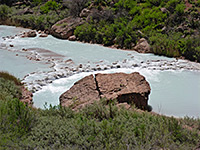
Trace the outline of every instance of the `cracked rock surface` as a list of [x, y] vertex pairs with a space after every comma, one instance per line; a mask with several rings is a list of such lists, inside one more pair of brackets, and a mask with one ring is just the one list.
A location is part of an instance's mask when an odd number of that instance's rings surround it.
[[105, 99], [111, 100], [116, 99], [118, 103], [121, 103], [134, 104], [139, 108], [145, 110], [147, 109], [148, 101], [148, 97], [151, 91], [149, 83], [146, 81], [144, 76], [140, 75], [137, 71], [133, 73], [129, 74], [122, 73], [104, 74], [98, 74], [87, 76], [84, 78], [75, 83], [71, 88], [60, 96], [60, 104], [63, 106], [71, 107], [76, 110], [82, 108], [86, 105], [94, 103], [95, 101], [99, 101], [102, 98], [107, 98]]

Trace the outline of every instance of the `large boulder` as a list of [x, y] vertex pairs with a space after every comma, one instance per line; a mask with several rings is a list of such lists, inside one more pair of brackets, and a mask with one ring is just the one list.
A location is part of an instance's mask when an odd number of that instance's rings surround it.
[[116, 99], [118, 103], [121, 103], [134, 104], [139, 108], [145, 110], [147, 110], [148, 104], [148, 96], [150, 93], [150, 89], [151, 91], [149, 84], [145, 79], [146, 78], [136, 72], [135, 73], [127, 74], [123, 73], [105, 74], [97, 74], [93, 76], [93, 75], [88, 76], [75, 83], [71, 88], [60, 96], [60, 102], [62, 106], [69, 106], [73, 108], [73, 109], [77, 109], [81, 108], [86, 105], [94, 103], [94, 101], [98, 101], [102, 98], [105, 98], [109, 100], [113, 100]]
[[111, 99], [117, 99], [118, 102], [121, 103], [127, 102], [129, 104], [134, 104], [139, 108], [143, 109], [147, 109], [148, 101], [148, 96], [150, 93], [150, 87], [148, 83], [143, 76], [136, 72], [135, 73], [129, 74], [122, 73], [108, 74], [97, 74], [96, 76], [96, 80], [98, 83], [98, 89], [100, 90], [101, 96], [102, 98]]
[[137, 43], [135, 47], [134, 46], [134, 50], [140, 53], [150, 53], [151, 52], [151, 48], [148, 42], [145, 38], [141, 38]]
[[81, 18], [77, 17], [78, 18], [69, 17], [64, 19], [60, 21], [59, 21], [55, 24], [52, 26], [51, 30], [51, 34], [56, 37], [62, 39], [67, 39], [71, 36], [72, 36], [76, 27], [84, 23], [84, 22]]
[[80, 108], [85, 105], [88, 104], [92, 103], [93, 101], [98, 100], [100, 99], [99, 92], [98, 94], [96, 83], [94, 78], [93, 75], [90, 75], [80, 80], [73, 85], [67, 92], [63, 93], [60, 97], [60, 102], [62, 106], [66, 106], [74, 108]]

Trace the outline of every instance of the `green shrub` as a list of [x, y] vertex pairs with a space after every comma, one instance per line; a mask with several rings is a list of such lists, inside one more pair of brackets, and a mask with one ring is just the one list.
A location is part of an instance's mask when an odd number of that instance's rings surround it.
[[21, 141], [24, 140], [24, 137], [31, 129], [32, 128], [35, 121], [35, 116], [31, 108], [30, 108], [23, 103], [21, 102], [17, 99], [11, 99], [7, 101], [2, 101], [0, 100], [0, 143], [0, 149], [20, 149], [23, 147], [20, 144]]
[[[197, 145], [199, 136], [197, 132], [193, 132], [183, 128], [177, 119], [160, 116], [155, 116], [145, 112], [141, 113], [134, 111], [127, 110], [123, 108], [119, 110], [112, 101], [107, 107], [105, 101], [101, 101], [96, 104], [88, 106], [79, 112], [73, 113], [69, 109], [64, 111], [64, 109], [60, 107], [57, 108], [53, 107], [47, 110], [39, 110], [37, 120], [35, 125], [29, 133], [26, 139], [21, 143], [25, 148], [27, 147], [35, 149], [42, 149], [46, 148], [57, 149], [128, 149], [158, 149], [162, 148], [171, 149], [191, 149]], [[66, 113], [58, 114], [60, 108]]]
[[181, 35], [180, 33], [174, 34], [170, 34], [170, 36], [168, 36], [165, 34], [156, 33], [156, 34], [150, 37], [150, 39], [152, 47], [154, 53], [160, 55], [164, 55], [170, 57], [179, 57], [181, 55], [180, 50], [180, 44], [179, 40], [181, 40]]
[[0, 78], [0, 92], [1, 90], [0, 95], [0, 100], [4, 100], [4, 101], [14, 98], [20, 98], [22, 94], [21, 95], [21, 90], [19, 86], [16, 85], [13, 81], [7, 80], [3, 78]]
[[179, 16], [180, 15], [184, 14], [184, 11], [186, 7], [184, 3], [183, 3], [176, 5], [176, 8], [175, 9]]
[[9, 7], [6, 5], [0, 5], [0, 19], [3, 20], [7, 19], [8, 15], [11, 11]]
[[42, 0], [33, 0], [33, 2], [31, 2], [35, 5], [38, 5], [42, 3]]
[[197, 61], [200, 62], [200, 37], [198, 36], [196, 37], [192, 37], [186, 38], [184, 44], [183, 42], [184, 49], [181, 50], [182, 55], [186, 58], [193, 61]]
[[22, 85], [21, 81], [14, 76], [10, 74], [7, 72], [5, 72], [1, 71], [0, 74], [0, 78], [4, 78], [4, 79], [12, 81], [17, 85]]
[[96, 32], [96, 30], [95, 26], [92, 22], [90, 23], [86, 23], [80, 26], [75, 29], [74, 33], [76, 36], [77, 37], [78, 37], [80, 41], [90, 42], [90, 41], [94, 40]]
[[61, 8], [61, 4], [60, 4], [53, 0], [49, 0], [49, 1], [44, 4], [44, 5], [40, 7], [41, 12], [45, 14], [46, 14], [50, 11], [52, 10], [56, 11]]
[[1, 105], [0, 106], [0, 125], [2, 133], [13, 132], [13, 134], [22, 134], [22, 135], [30, 130], [34, 122], [34, 115], [30, 108], [28, 106], [21, 102], [17, 99], [11, 99], [7, 101], [0, 101]]
[[43, 110], [39, 109], [34, 111], [16, 99], [5, 102], [0, 101], [0, 148], [5, 148], [20, 149], [20, 147], [24, 149], [128, 149], [159, 149], [163, 148], [168, 149], [193, 149], [197, 144], [200, 137], [198, 134], [199, 130], [199, 125], [194, 131], [183, 128], [182, 124], [190, 126], [198, 125], [198, 120], [190, 119], [192, 120], [185, 119], [180, 121], [172, 117], [171, 118], [163, 116], [153, 115], [146, 112], [139, 112], [116, 107], [114, 101], [102, 100], [92, 105], [87, 106], [78, 112], [74, 112], [69, 108], [58, 106], [53, 107], [51, 106]]

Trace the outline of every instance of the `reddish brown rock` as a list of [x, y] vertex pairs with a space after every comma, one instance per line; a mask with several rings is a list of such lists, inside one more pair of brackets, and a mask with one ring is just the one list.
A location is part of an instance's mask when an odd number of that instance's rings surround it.
[[141, 109], [147, 109], [148, 101], [148, 96], [150, 93], [150, 87], [148, 83], [143, 76], [136, 72], [135, 73], [127, 74], [123, 73], [107, 74], [97, 74], [96, 76], [96, 80], [98, 83], [98, 88], [101, 94], [102, 99], [103, 98], [110, 99], [117, 99], [118, 102], [121, 103], [127, 102], [129, 104], [135, 104], [136, 106], [137, 107]]
[[72, 36], [76, 27], [84, 23], [81, 18], [77, 17], [78, 18], [69, 17], [67, 18], [66, 18], [58, 22], [52, 26], [51, 30], [51, 34], [56, 37], [59, 38], [63, 39], [67, 39], [71, 36]]
[[137, 43], [136, 45], [133, 49], [138, 52], [141, 53], [150, 53], [151, 52], [151, 48], [149, 44], [145, 38], [141, 38]]
[[93, 75], [90, 75], [80, 80], [73, 85], [67, 92], [63, 93], [60, 97], [60, 102], [62, 106], [68, 106], [72, 107], [74, 109], [80, 108], [87, 104], [90, 104], [94, 102], [95, 100], [99, 100], [100, 99], [98, 91], [96, 89], [96, 83], [94, 79]]
[[97, 101], [101, 99], [99, 98], [105, 98], [109, 100], [112, 99], [110, 100], [116, 99], [118, 103], [121, 103], [134, 104], [139, 108], [145, 110], [149, 109], [148, 108], [148, 96], [150, 93], [150, 89], [151, 91], [149, 84], [145, 79], [143, 76], [136, 72], [135, 73], [127, 74], [123, 73], [105, 74], [96, 74], [94, 78], [93, 75], [88, 76], [75, 83], [72, 87], [72, 88], [60, 96], [60, 102], [62, 106], [70, 106], [74, 109], [82, 108], [85, 105], [94, 103], [94, 101]]

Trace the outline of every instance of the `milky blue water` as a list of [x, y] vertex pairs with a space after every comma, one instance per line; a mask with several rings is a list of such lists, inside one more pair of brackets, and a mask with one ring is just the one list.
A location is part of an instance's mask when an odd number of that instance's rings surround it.
[[[19, 78], [23, 78], [26, 75], [32, 72], [41, 70], [42, 69], [47, 70], [50, 68], [46, 68], [50, 65], [46, 65], [43, 63], [39, 63], [31, 61], [20, 55], [17, 54], [20, 54], [16, 51], [7, 51], [9, 50], [6, 50], [10, 48], [9, 44], [10, 46], [12, 40], [7, 40], [6, 42], [2, 39], [1, 38], [4, 37], [18, 34], [27, 29], [12, 27], [4, 26], [0, 26], [0, 69], [2, 71], [8, 71], [12, 74]], [[6, 43], [7, 45], [3, 44]], [[17, 55], [19, 56], [16, 56]]]
[[[34, 106], [42, 108], [46, 102], [53, 105], [59, 105], [59, 96], [73, 85], [72, 84], [85, 76], [99, 72], [106, 73], [122, 72], [129, 73], [137, 71], [144, 75], [151, 87], [151, 93], [149, 99], [149, 104], [153, 106], [153, 111], [162, 114], [179, 117], [187, 116], [194, 117], [200, 117], [200, 71], [193, 71], [179, 67], [178, 69], [173, 69], [173, 63], [177, 64], [176, 59], [157, 56], [150, 54], [140, 54], [136, 52], [112, 49], [97, 45], [86, 44], [78, 42], [72, 42], [65, 40], [60, 40], [48, 35], [47, 39], [38, 37], [34, 38], [20, 38], [1, 40], [0, 41], [0, 70], [6, 70], [21, 78], [30, 73], [48, 70], [50, 66], [44, 63], [29, 60], [25, 57], [28, 53], [20, 51], [23, 48], [43, 48], [64, 56], [63, 60], [72, 59], [75, 65], [84, 64], [89, 64], [95, 66], [96, 64], [100, 65], [110, 65], [114, 62], [121, 63], [121, 68], [110, 69], [103, 71], [76, 72], [68, 76], [54, 80], [50, 83], [47, 84], [34, 94]], [[5, 26], [0, 26], [0, 37], [17, 34], [26, 29]], [[179, 63], [188, 67], [198, 65], [180, 60]], [[33, 82], [33, 86], [36, 79], [36, 75], [34, 75], [24, 82]], [[150, 64], [147, 62], [153, 60], [163, 60], [164, 63], [156, 64], [156, 61]], [[138, 64], [140, 67], [131, 67], [132, 64]], [[172, 69], [163, 69], [167, 66], [172, 66]], [[11, 43], [15, 47], [8, 47]], [[37, 80], [41, 77], [37, 73]], [[55, 70], [54, 73], [60, 72], [59, 70]], [[2, 44], [6, 44], [7, 48], [3, 45]], [[18, 57], [15, 53], [19, 53]], [[154, 69], [160, 67], [161, 69]]]

